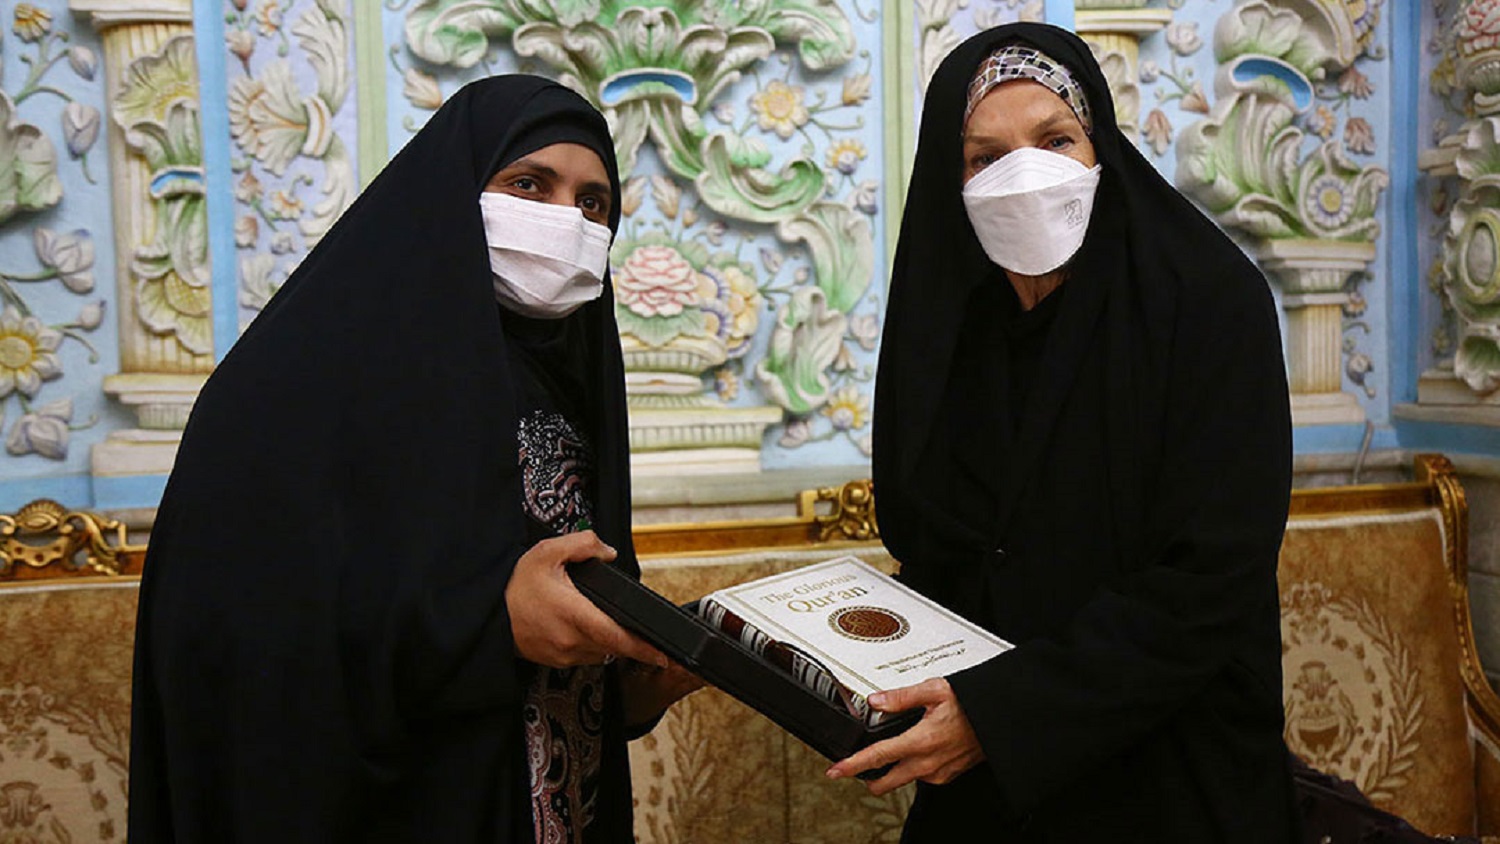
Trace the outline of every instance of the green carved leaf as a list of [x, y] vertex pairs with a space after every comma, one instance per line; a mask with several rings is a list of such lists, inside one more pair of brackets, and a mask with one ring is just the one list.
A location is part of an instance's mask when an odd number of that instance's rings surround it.
[[15, 120], [13, 103], [4, 92], [0, 92], [0, 224], [21, 211], [33, 211], [57, 205], [62, 196], [62, 187], [57, 175], [55, 149], [49, 139], [36, 126]]
[[128, 132], [139, 122], [166, 124], [171, 109], [178, 103], [189, 103], [196, 110], [198, 95], [196, 60], [192, 35], [184, 35], [170, 39], [157, 55], [147, 55], [133, 60], [126, 70], [119, 94], [115, 98], [114, 117], [118, 124]]
[[720, 132], [709, 136], [703, 146], [703, 171], [695, 179], [700, 196], [709, 207], [722, 214], [751, 222], [774, 223], [796, 216], [818, 199], [824, 190], [826, 175], [814, 162], [804, 158], [793, 159], [778, 175], [757, 167], [738, 167], [731, 152], [729, 134]]
[[740, 78], [742, 69], [753, 66], [774, 52], [775, 41], [771, 34], [760, 28], [745, 27], [734, 29], [726, 34], [720, 31], [697, 30], [686, 33], [681, 45], [683, 69], [693, 75], [699, 87], [698, 106], [703, 107], [716, 101], [723, 89]]
[[1470, 182], [1500, 173], [1500, 118], [1488, 117], [1474, 121], [1469, 127], [1455, 161], [1455, 165], [1461, 178]]
[[1283, 238], [1297, 236], [1302, 227], [1294, 214], [1285, 204], [1260, 194], [1252, 194], [1241, 197], [1233, 206], [1218, 214], [1222, 221], [1258, 237], [1271, 238]]
[[173, 268], [186, 284], [198, 287], [206, 287], [211, 279], [208, 258], [208, 225], [206, 203], [202, 197], [184, 197], [167, 203], [163, 214], [165, 229], [163, 234]]
[[599, 83], [609, 73], [625, 64], [619, 53], [614, 33], [607, 29], [591, 22], [567, 29], [550, 22], [531, 22], [517, 27], [512, 38], [512, 46], [518, 55], [538, 58], [560, 71], [562, 75], [575, 77], [581, 84], [580, 94], [597, 103]]
[[1300, 157], [1305, 134], [1293, 124], [1294, 110], [1278, 99], [1257, 94], [1237, 94], [1223, 101], [1213, 117], [1193, 124], [1179, 137], [1177, 183], [1223, 222], [1261, 238], [1311, 237], [1335, 240], [1373, 240], [1380, 228], [1375, 216], [1379, 196], [1390, 180], [1384, 170], [1376, 166], [1360, 167], [1349, 159], [1337, 141], [1325, 142], [1304, 159]]
[[802, 62], [814, 71], [837, 67], [855, 56], [856, 43], [851, 23], [835, 0], [748, 0], [739, 6], [745, 16], [743, 23], [764, 28], [780, 42], [797, 43]]
[[813, 258], [816, 284], [824, 293], [829, 307], [844, 313], [851, 312], [867, 290], [873, 275], [874, 251], [872, 231], [867, 217], [840, 203], [820, 201], [798, 216], [777, 225], [777, 236], [786, 241], [802, 240], [806, 242]]
[[762, 168], [771, 161], [771, 153], [766, 144], [758, 138], [738, 135], [729, 135], [726, 142], [729, 158], [732, 165], [741, 168]]
[[430, 62], [466, 68], [477, 64], [486, 53], [490, 38], [508, 34], [523, 22], [509, 14], [503, 0], [420, 0], [408, 15], [405, 27], [407, 43], [414, 54]]
[[702, 336], [705, 332], [705, 317], [703, 312], [694, 308], [688, 308], [673, 316], [663, 316], [643, 317], [616, 302], [616, 318], [620, 333], [633, 335], [649, 346], [662, 347], [678, 336]]
[[600, 0], [551, 0], [550, 4], [555, 12], [558, 22], [565, 26], [572, 26], [598, 18], [600, 11]]
[[1472, 389], [1482, 394], [1489, 394], [1500, 386], [1500, 346], [1492, 339], [1471, 335], [1463, 338], [1456, 353], [1454, 364], [1455, 374]]
[[797, 415], [810, 413], [827, 403], [830, 385], [827, 370], [837, 356], [848, 321], [842, 313], [829, 308], [823, 291], [816, 287], [804, 287], [796, 291], [788, 302], [778, 311], [767, 354], [756, 364], [755, 377], [763, 393], [774, 403]]
[[615, 147], [619, 171], [623, 176], [633, 173], [640, 145], [645, 139], [651, 126], [651, 116], [646, 102], [636, 101], [622, 105], [620, 108], [605, 110], [605, 114]]
[[696, 111], [675, 101], [667, 100], [652, 100], [645, 103], [648, 110], [650, 133], [664, 162], [673, 173], [688, 179], [697, 179], [704, 170], [702, 151], [706, 131]]
[[678, 63], [678, 46], [681, 30], [677, 14], [671, 8], [631, 6], [621, 10], [615, 20], [612, 28], [623, 48], [620, 52], [628, 57], [630, 67], [676, 67]]
[[1215, 58], [1221, 65], [1241, 55], [1256, 54], [1280, 58], [1285, 57], [1295, 45], [1303, 27], [1302, 19], [1295, 11], [1275, 8], [1260, 0], [1234, 8], [1222, 18], [1216, 28], [1214, 43]]

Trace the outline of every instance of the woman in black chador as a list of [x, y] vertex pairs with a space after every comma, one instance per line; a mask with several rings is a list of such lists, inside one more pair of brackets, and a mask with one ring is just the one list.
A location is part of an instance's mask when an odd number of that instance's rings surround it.
[[927, 708], [920, 724], [833, 767], [835, 777], [896, 761], [871, 787], [877, 793], [920, 780], [904, 841], [948, 842], [983, 829], [986, 841], [1271, 843], [1292, 841], [1292, 800], [1284, 745], [1276, 564], [1290, 496], [1290, 420], [1276, 308], [1263, 276], [1217, 228], [1163, 180], [1118, 129], [1106, 82], [1084, 41], [1055, 27], [1019, 23], [980, 33], [949, 54], [930, 83], [893, 275], [876, 391], [874, 474], [880, 528], [908, 583], [1017, 645], [980, 666], [887, 695], [881, 709]]
[[572, 587], [565, 564], [597, 556], [637, 572], [631, 542], [623, 371], [607, 272], [608, 247], [619, 218], [619, 180], [605, 120], [583, 98], [544, 78], [502, 75], [460, 89], [376, 179], [259, 315], [208, 381], [194, 409], [153, 530], [141, 597], [135, 667], [129, 838], [137, 842], [625, 842], [633, 839], [626, 743], [695, 682], [651, 647], [615, 625]]

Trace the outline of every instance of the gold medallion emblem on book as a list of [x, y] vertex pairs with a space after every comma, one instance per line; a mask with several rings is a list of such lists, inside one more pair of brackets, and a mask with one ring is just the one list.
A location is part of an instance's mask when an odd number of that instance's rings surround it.
[[901, 638], [909, 632], [910, 626], [906, 619], [893, 611], [874, 606], [855, 606], [837, 610], [828, 617], [829, 624], [839, 633], [853, 639], [870, 642], [886, 642]]

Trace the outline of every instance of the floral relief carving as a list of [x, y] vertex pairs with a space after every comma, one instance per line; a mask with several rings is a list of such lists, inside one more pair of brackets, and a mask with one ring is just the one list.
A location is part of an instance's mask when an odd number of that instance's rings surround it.
[[920, 44], [918, 54], [919, 78], [919, 90], [925, 92], [928, 83], [943, 58], [962, 42], [962, 38], [951, 20], [964, 4], [963, 0], [915, 0], [915, 23], [919, 34]]
[[[1331, 19], [1304, 19], [1297, 13], [1260, 0], [1251, 0], [1221, 18], [1215, 35], [1217, 58], [1230, 69], [1219, 86], [1211, 116], [1190, 126], [1179, 140], [1177, 182], [1225, 223], [1262, 238], [1306, 237], [1339, 240], [1374, 240], [1380, 228], [1374, 218], [1376, 201], [1390, 179], [1382, 168], [1360, 166], [1348, 158], [1349, 148], [1343, 141], [1331, 140], [1333, 117], [1325, 105], [1323, 112], [1314, 111], [1309, 128], [1325, 140], [1310, 156], [1302, 156], [1304, 132], [1297, 124], [1298, 115], [1307, 111], [1316, 94], [1312, 80], [1325, 76], [1325, 67], [1338, 58], [1317, 50], [1328, 40], [1318, 35], [1324, 29], [1338, 29]], [[1352, 135], [1365, 145], [1370, 125], [1360, 118]], [[1331, 94], [1342, 106], [1353, 94]], [[1349, 91], [1369, 87], [1367, 78]]]
[[195, 56], [192, 36], [180, 36], [167, 41], [158, 54], [139, 57], [129, 65], [114, 104], [113, 117], [124, 131], [126, 143], [150, 168], [150, 195], [155, 233], [153, 242], [136, 245], [130, 270], [135, 279], [136, 316], [153, 333], [174, 336], [183, 347], [194, 354], [209, 354], [213, 350], [208, 232]]
[[1448, 226], [1442, 249], [1442, 279], [1447, 299], [1462, 326], [1454, 357], [1454, 373], [1477, 393], [1488, 394], [1500, 386], [1500, 278], [1500, 251], [1500, 158], [1500, 117], [1486, 117], [1470, 123], [1455, 163], [1465, 189], [1448, 214]]
[[[1176, 141], [1176, 183], [1224, 224], [1248, 234], [1288, 293], [1342, 296], [1342, 303], [1291, 298], [1284, 304], [1299, 315], [1293, 326], [1292, 382], [1306, 392], [1332, 394], [1332, 386], [1348, 382], [1368, 399], [1376, 396], [1373, 358], [1359, 347], [1371, 328], [1347, 307], [1370, 276], [1366, 270], [1376, 253], [1368, 246], [1381, 234], [1376, 207], [1390, 179], [1384, 168], [1354, 159], [1376, 153], [1375, 130], [1367, 117], [1352, 113], [1373, 95], [1375, 86], [1360, 63], [1383, 60], [1384, 52], [1374, 41], [1382, 3], [1333, 0], [1244, 0], [1217, 20], [1213, 43], [1217, 63], [1213, 105], [1200, 108], [1207, 117], [1186, 127]], [[1360, 422], [1365, 414], [1347, 393], [1321, 422]], [[1148, 116], [1147, 139], [1154, 149], [1165, 149], [1170, 130], [1164, 117]], [[1202, 90], [1176, 74], [1175, 59], [1172, 73], [1155, 69], [1182, 89], [1183, 108]], [[1314, 309], [1340, 307], [1343, 318], [1334, 335], [1331, 321], [1309, 317]], [[1328, 369], [1342, 356], [1343, 366]]]
[[[1435, 9], [1441, 55], [1430, 75], [1429, 84], [1442, 109], [1433, 130], [1433, 141], [1450, 168], [1432, 181], [1431, 212], [1437, 220], [1431, 235], [1440, 243], [1429, 272], [1429, 286], [1442, 308], [1431, 345], [1440, 358], [1451, 356], [1452, 374], [1477, 396], [1490, 396], [1500, 385], [1500, 308], [1495, 307], [1500, 288], [1500, 261], [1496, 260], [1500, 221], [1500, 39], [1500, 4], [1475, 0], [1460, 4], [1450, 19], [1444, 16], [1449, 10]], [[1463, 121], [1456, 131], [1448, 132], [1447, 115]]]
[[[72, 318], [48, 319], [39, 310], [37, 293], [54, 284], [76, 296], [94, 293], [94, 243], [87, 228], [62, 232], [36, 225], [28, 232], [35, 258], [34, 268], [0, 265], [0, 430], [9, 422], [5, 453], [14, 457], [32, 455], [55, 461], [66, 460], [71, 432], [92, 425], [94, 420], [73, 426], [72, 398], [47, 397], [47, 385], [65, 378], [64, 343], [75, 342], [86, 350], [88, 363], [98, 363], [98, 353], [85, 335], [102, 324], [103, 300], [83, 304]], [[69, 43], [72, 39], [47, 10], [23, 1], [13, 7], [8, 28], [15, 41], [2, 46], [18, 53], [27, 71], [14, 87], [0, 74], [0, 231], [21, 233], [29, 215], [56, 209], [65, 197], [59, 166], [71, 166], [59, 158], [61, 149], [86, 181], [93, 182], [87, 158], [99, 136], [100, 112], [62, 86], [68, 70], [79, 83], [95, 82], [99, 59], [90, 47]], [[51, 121], [35, 122], [33, 107], [63, 101], [55, 122], [59, 143], [42, 127]]]
[[[611, 254], [619, 321], [634, 407], [750, 410], [748, 384], [769, 404], [762, 426], [791, 413], [793, 419], [829, 426], [832, 418], [820, 413], [836, 386], [862, 386], [857, 365], [835, 369], [851, 315], [874, 304], [865, 296], [874, 275], [875, 249], [871, 217], [879, 212], [879, 182], [859, 177], [871, 151], [857, 134], [872, 90], [869, 53], [857, 53], [853, 20], [837, 0], [673, 0], [648, 7], [620, 1], [419, 0], [406, 15], [406, 47], [429, 67], [465, 68], [484, 62], [492, 41], [501, 41], [521, 59], [533, 61], [597, 105], [609, 120], [623, 177], [625, 224]], [[426, 110], [441, 104], [443, 82], [421, 67], [396, 64], [407, 101]], [[779, 440], [788, 448], [814, 439]], [[759, 449], [758, 433], [742, 442]], [[852, 4], [860, 20], [874, 20]], [[817, 310], [816, 331], [806, 321]], [[872, 350], [851, 341], [862, 356]]]
[[[358, 191], [352, 154], [334, 126], [347, 101], [352, 82], [348, 15], [341, 0], [311, 0], [290, 26], [301, 59], [312, 72], [315, 90], [305, 91], [298, 65], [286, 58], [292, 50], [285, 25], [293, 6], [273, 0], [231, 0], [225, 44], [244, 72], [232, 80], [229, 93], [230, 129], [236, 148], [244, 155], [231, 162], [237, 176], [234, 195], [241, 212], [235, 221], [236, 246], [245, 253], [240, 258], [240, 305], [258, 311], [308, 249], [312, 249], [351, 203]], [[254, 61], [258, 47], [269, 42], [277, 45], [275, 59]], [[302, 198], [301, 190], [319, 184], [321, 196], [316, 202]], [[297, 165], [305, 160], [322, 166], [315, 176]]]

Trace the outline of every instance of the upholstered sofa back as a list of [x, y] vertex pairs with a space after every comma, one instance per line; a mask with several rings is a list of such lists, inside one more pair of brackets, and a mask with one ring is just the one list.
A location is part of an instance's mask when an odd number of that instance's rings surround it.
[[[1294, 496], [1280, 563], [1287, 743], [1314, 766], [1352, 781], [1376, 802], [1431, 833], [1500, 835], [1500, 702], [1480, 671], [1470, 625], [1465, 565], [1467, 509], [1448, 461], [1424, 456], [1413, 484], [1298, 491]], [[46, 547], [19, 542], [26, 520], [0, 516], [0, 732], [0, 841], [121, 841], [124, 837], [131, 659], [141, 548], [121, 554], [95, 521], [54, 507], [31, 510], [29, 523], [63, 533]], [[651, 734], [631, 746], [638, 842], [896, 842], [910, 799], [910, 787], [876, 799], [855, 782], [825, 780], [827, 761], [734, 699], [709, 687], [674, 707]], [[880, 545], [870, 486], [858, 483], [803, 494], [797, 518], [638, 528], [644, 581], [675, 602], [687, 602], [715, 589], [850, 552], [890, 572], [898, 565]]]
[[0, 840], [45, 842], [124, 841], [133, 634], [140, 578], [128, 576], [119, 578], [90, 578], [59, 582], [26, 582], [0, 590], [0, 722]]

